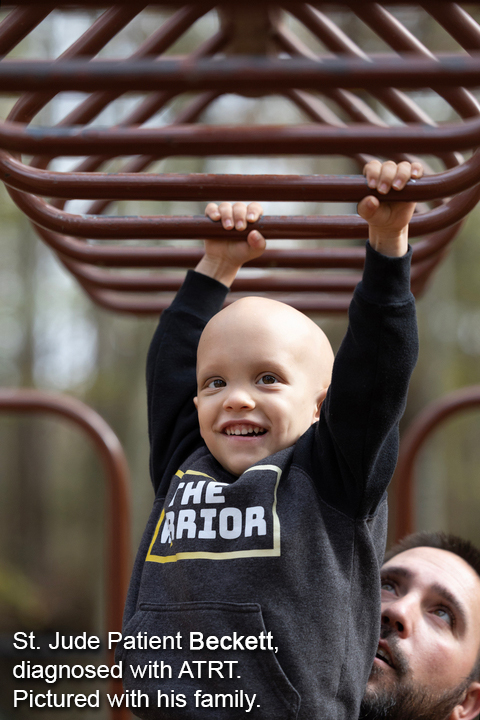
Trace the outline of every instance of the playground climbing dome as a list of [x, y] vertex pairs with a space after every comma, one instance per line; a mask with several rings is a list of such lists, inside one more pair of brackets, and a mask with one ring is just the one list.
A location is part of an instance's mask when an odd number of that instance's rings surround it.
[[[417, 3], [346, 0], [342, 2], [197, 2], [103, 3], [94, 1], [36, 3], [24, 1], [2, 4], [0, 30], [0, 90], [9, 108], [0, 124], [0, 176], [13, 200], [95, 303], [121, 313], [158, 313], [168, 305], [181, 280], [182, 270], [199, 260], [201, 237], [226, 235], [223, 230], [198, 214], [207, 200], [262, 200], [269, 210], [257, 225], [267, 238], [278, 239], [265, 254], [240, 273], [233, 291], [267, 293], [306, 311], [344, 312], [362, 267], [366, 226], [353, 210], [367, 190], [359, 171], [368, 158], [423, 159], [428, 176], [404, 190], [404, 197], [419, 200], [419, 209], [410, 226], [414, 244], [412, 288], [419, 295], [480, 195], [480, 156], [474, 151], [480, 140], [478, 89], [480, 82], [480, 3], [459, 4], [445, 0], [426, 0]], [[76, 21], [83, 28], [74, 41], [59, 54], [35, 56], [35, 36], [51, 23]]]

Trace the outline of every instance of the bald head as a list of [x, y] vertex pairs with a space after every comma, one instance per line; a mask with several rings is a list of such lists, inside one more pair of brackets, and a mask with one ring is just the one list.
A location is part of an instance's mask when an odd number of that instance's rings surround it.
[[[330, 382], [334, 356], [330, 343], [322, 330], [306, 316], [287, 305], [273, 300], [259, 297], [249, 297], [237, 301], [214, 316], [206, 326], [200, 340], [197, 355], [197, 372], [198, 394], [196, 402], [202, 436], [211, 452], [221, 464], [235, 474], [239, 474], [256, 461], [294, 444], [319, 416], [320, 408]], [[234, 444], [224, 436], [228, 426], [228, 439], [234, 433], [255, 434], [255, 441]]]
[[273, 352], [292, 356], [291, 360], [302, 366], [309, 376], [312, 388], [329, 386], [334, 357], [330, 342], [322, 329], [304, 314], [284, 303], [261, 297], [245, 297], [226, 307], [213, 317], [206, 326], [201, 337], [198, 349], [198, 360], [202, 358], [202, 353], [208, 345], [230, 345], [233, 353], [238, 346], [248, 344], [259, 351], [270, 346]]

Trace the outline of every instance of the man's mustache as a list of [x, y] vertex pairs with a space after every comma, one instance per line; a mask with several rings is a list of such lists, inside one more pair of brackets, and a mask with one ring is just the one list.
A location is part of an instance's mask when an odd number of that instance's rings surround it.
[[397, 631], [392, 626], [383, 624], [381, 624], [380, 639], [388, 641], [388, 652], [390, 656], [393, 667], [399, 677], [403, 677], [406, 676], [409, 670], [409, 663], [407, 658], [401, 649]]

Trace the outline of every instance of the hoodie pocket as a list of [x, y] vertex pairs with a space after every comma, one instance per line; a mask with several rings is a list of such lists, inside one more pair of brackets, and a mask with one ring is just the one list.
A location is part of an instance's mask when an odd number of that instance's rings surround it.
[[266, 632], [260, 606], [252, 603], [205, 602], [158, 604], [143, 603], [124, 629], [122, 646], [117, 649], [117, 660], [123, 661], [124, 687], [138, 701], [134, 711], [137, 716], [146, 720], [191, 720], [195, 718], [214, 718], [218, 720], [296, 720], [301, 698], [281, 668], [275, 653], [276, 639]]

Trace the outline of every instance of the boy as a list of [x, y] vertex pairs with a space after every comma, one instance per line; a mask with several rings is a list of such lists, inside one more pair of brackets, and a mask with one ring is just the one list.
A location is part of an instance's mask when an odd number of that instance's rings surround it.
[[[386, 489], [396, 462], [398, 427], [417, 350], [414, 302], [409, 290], [408, 224], [414, 209], [414, 203], [380, 203], [372, 196], [359, 203], [359, 212], [369, 223], [369, 242], [363, 279], [352, 300], [349, 329], [330, 376], [333, 356], [328, 340], [313, 322], [283, 304], [260, 298], [245, 298], [218, 312], [240, 265], [264, 252], [264, 238], [255, 230], [244, 240], [205, 241], [205, 254], [194, 272], [190, 271], [171, 308], [164, 312], [150, 349], [147, 368], [151, 470], [157, 498], [138, 555], [125, 612], [124, 645], [117, 658], [124, 660], [126, 688], [145, 693], [139, 717], [176, 719], [212, 717], [222, 720], [250, 717], [265, 720], [354, 720], [358, 711], [378, 643], [380, 600], [378, 573], [384, 550], [386, 523]], [[420, 164], [372, 162], [364, 168], [368, 185], [385, 193], [422, 174]], [[207, 215], [227, 227], [243, 229], [262, 214], [259, 204], [207, 206]], [[128, 671], [129, 666], [146, 668], [141, 679]], [[195, 391], [195, 357], [198, 343], [196, 395]]]

